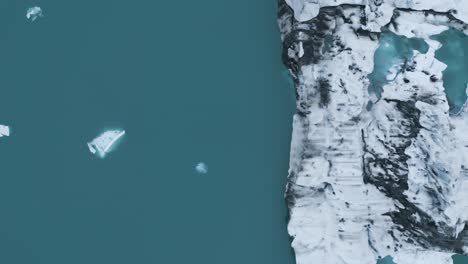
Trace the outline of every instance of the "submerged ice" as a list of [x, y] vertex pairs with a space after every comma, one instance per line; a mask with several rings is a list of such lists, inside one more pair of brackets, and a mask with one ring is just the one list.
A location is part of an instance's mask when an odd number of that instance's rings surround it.
[[125, 131], [123, 130], [108, 130], [103, 133], [94, 139], [90, 142], [87, 143], [90, 152], [97, 155], [99, 157], [104, 158], [107, 154], [113, 150], [116, 143], [125, 135]]
[[195, 168], [195, 171], [200, 174], [204, 174], [208, 173], [208, 167], [205, 163], [201, 162], [197, 164]]

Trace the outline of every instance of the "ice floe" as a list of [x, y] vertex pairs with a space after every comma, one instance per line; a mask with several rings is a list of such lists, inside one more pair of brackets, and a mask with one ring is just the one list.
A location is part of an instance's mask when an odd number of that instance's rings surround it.
[[10, 134], [10, 130], [9, 126], [4, 125], [0, 125], [0, 137], [7, 136], [11, 135]]
[[90, 142], [86, 143], [91, 153], [95, 154], [99, 157], [104, 158], [107, 154], [113, 150], [113, 146], [125, 135], [125, 131], [123, 130], [108, 130], [103, 133], [94, 139]]
[[30, 21], [35, 21], [36, 19], [44, 16], [41, 8], [37, 6], [33, 6], [35, 7], [28, 8], [28, 9], [26, 13], [26, 18], [32, 20]]

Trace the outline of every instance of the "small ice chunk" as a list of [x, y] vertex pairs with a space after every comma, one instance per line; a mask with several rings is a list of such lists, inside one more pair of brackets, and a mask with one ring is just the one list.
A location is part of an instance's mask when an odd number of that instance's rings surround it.
[[10, 130], [9, 126], [1, 125], [0, 126], [0, 137], [7, 136], [11, 135], [10, 134]]
[[103, 158], [107, 155], [106, 154], [112, 151], [112, 147], [124, 134], [125, 136], [125, 131], [123, 130], [110, 130], [106, 131], [90, 142], [87, 143], [89, 149], [91, 153], [95, 154], [102, 158]]
[[208, 171], [208, 167], [205, 163], [201, 162], [197, 164], [195, 168], [196, 172], [200, 174], [206, 174]]
[[43, 12], [41, 8], [37, 6], [33, 6], [35, 7], [28, 8], [26, 15], [26, 18], [32, 20], [30, 21], [35, 21], [37, 18], [42, 17], [43, 17]]

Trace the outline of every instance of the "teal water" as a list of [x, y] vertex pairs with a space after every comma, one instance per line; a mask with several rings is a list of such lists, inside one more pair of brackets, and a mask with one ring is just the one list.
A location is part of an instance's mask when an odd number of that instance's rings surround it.
[[388, 83], [387, 76], [389, 71], [392, 67], [396, 67], [399, 71], [404, 64], [404, 63], [412, 58], [414, 54], [414, 49], [422, 53], [426, 53], [429, 47], [424, 40], [417, 38], [405, 38], [407, 37], [397, 35], [389, 31], [385, 31], [381, 33], [379, 46], [374, 54], [374, 70], [368, 77], [370, 82], [369, 91], [374, 94], [375, 94], [379, 99], [383, 90], [383, 86]]
[[[287, 174], [292, 117], [295, 107], [293, 89], [283, 75], [280, 40], [276, 22], [276, 1], [221, 0], [192, 1], [52, 0], [34, 1], [0, 0], [0, 30], [2, 38], [0, 45], [0, 123], [11, 125], [13, 134], [0, 140], [1, 175], [0, 180], [0, 262], [9, 264], [196, 263], [236, 264], [244, 263], [293, 264], [294, 260], [286, 230], [286, 211], [283, 194]], [[116, 150], [102, 160], [90, 154], [85, 144], [107, 128], [123, 128], [127, 133]], [[25, 18], [25, 11], [31, 4], [43, 7], [45, 16], [32, 23]], [[200, 176], [195, 170], [197, 162], [206, 162], [209, 172]]]
[[438, 35], [432, 37], [432, 39], [436, 40], [442, 44], [442, 47], [436, 51], [436, 58], [446, 64], [447, 66], [443, 73], [443, 80], [448, 102], [450, 106], [451, 112], [456, 113], [460, 111], [466, 101], [467, 97], [466, 90], [468, 82], [468, 36], [462, 32], [454, 29], [449, 29]]
[[378, 261], [377, 264], [394, 264], [392, 257], [388, 256], [387, 256], [383, 258]]

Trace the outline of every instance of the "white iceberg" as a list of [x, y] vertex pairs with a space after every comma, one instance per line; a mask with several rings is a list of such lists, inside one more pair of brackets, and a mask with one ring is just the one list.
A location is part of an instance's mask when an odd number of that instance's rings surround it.
[[9, 126], [1, 125], [0, 126], [0, 137], [7, 136], [11, 135], [10, 134], [10, 130]]
[[37, 6], [33, 6], [35, 7], [28, 8], [27, 12], [26, 13], [26, 18], [32, 20], [30, 21], [35, 21], [37, 18], [42, 17], [43, 17], [43, 12], [41, 8]]
[[200, 174], [206, 174], [208, 171], [208, 167], [205, 163], [201, 162], [197, 164], [195, 168], [196, 172]]
[[90, 142], [87, 143], [89, 149], [91, 153], [95, 154], [100, 157], [103, 158], [110, 152], [114, 149], [112, 148], [115, 144], [117, 142], [125, 135], [125, 131], [123, 130], [108, 130], [97, 137]]

